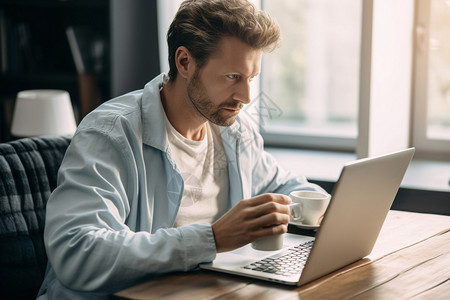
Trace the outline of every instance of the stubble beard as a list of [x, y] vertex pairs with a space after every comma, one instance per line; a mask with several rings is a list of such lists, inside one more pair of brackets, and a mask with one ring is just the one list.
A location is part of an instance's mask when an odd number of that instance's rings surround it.
[[206, 90], [204, 86], [199, 77], [199, 72], [200, 71], [196, 70], [192, 78], [189, 82], [187, 88], [187, 92], [189, 100], [201, 116], [212, 123], [221, 126], [230, 126], [236, 121], [237, 115], [230, 117], [225, 117], [221, 116], [221, 112], [223, 107], [232, 108], [230, 107], [242, 108], [242, 104], [233, 102], [232, 104], [228, 103], [224, 103], [217, 106], [215, 106], [211, 100], [206, 94]]

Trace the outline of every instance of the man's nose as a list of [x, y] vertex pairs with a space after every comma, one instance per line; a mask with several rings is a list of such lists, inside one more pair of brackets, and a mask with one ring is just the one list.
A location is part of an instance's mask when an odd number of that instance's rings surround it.
[[246, 104], [250, 103], [251, 100], [250, 95], [250, 82], [248, 81], [242, 81], [239, 85], [234, 95], [235, 99], [245, 104]]

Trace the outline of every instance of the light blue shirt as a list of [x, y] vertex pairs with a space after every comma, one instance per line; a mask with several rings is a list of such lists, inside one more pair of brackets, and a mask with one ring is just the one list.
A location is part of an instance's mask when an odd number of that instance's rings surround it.
[[[168, 143], [160, 95], [160, 89], [165, 75], [161, 74], [146, 85], [144, 89], [124, 95], [106, 102], [83, 119], [67, 151], [58, 175], [58, 185], [48, 201], [46, 210], [45, 245], [49, 260], [46, 277], [40, 291], [41, 299], [106, 299], [107, 295], [166, 272], [192, 270], [200, 263], [215, 260], [216, 250], [211, 224], [204, 223], [173, 228], [183, 192], [183, 180], [176, 167]], [[222, 158], [227, 160], [229, 180], [229, 208], [244, 199], [267, 192], [287, 194], [295, 189], [321, 189], [300, 176], [294, 176], [280, 168], [271, 155], [263, 151], [263, 140], [251, 120], [243, 111], [232, 126], [220, 128], [225, 152]]]

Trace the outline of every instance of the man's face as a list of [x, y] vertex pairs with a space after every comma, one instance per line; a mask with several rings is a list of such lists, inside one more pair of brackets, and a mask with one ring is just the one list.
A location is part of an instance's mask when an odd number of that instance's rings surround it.
[[230, 126], [235, 120], [243, 105], [250, 102], [250, 82], [255, 76], [259, 74], [262, 54], [262, 50], [257, 50], [240, 41], [237, 38], [227, 37], [222, 39], [218, 46], [218, 50], [213, 54], [201, 69], [195, 69], [194, 73], [188, 82], [187, 91], [189, 99], [200, 115], [204, 118], [217, 125], [224, 126]]

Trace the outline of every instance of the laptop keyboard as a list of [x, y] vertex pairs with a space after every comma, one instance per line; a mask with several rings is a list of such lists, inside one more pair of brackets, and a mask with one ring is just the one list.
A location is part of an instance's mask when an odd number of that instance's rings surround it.
[[288, 248], [286, 252], [254, 262], [243, 267], [245, 269], [286, 276], [290, 276], [300, 274], [303, 269], [312, 247], [314, 241], [309, 241], [293, 247]]

